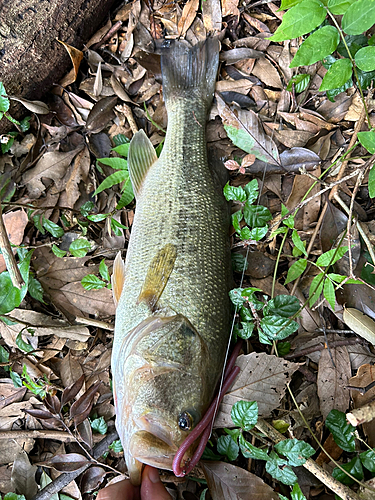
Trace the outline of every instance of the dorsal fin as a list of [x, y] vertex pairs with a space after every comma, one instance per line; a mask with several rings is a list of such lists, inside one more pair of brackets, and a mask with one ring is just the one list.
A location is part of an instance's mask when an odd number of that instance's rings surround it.
[[128, 165], [129, 173], [135, 196], [137, 197], [144, 179], [151, 165], [158, 159], [154, 148], [151, 142], [143, 130], [139, 130], [133, 137], [130, 144], [128, 158]]
[[111, 279], [113, 298], [116, 306], [117, 307], [122, 291], [125, 279], [125, 265], [121, 257], [121, 252], [118, 252], [113, 265], [113, 273]]
[[151, 262], [140, 294], [138, 298], [137, 303], [145, 302], [153, 313], [157, 303], [167, 283], [174, 266], [177, 254], [176, 247], [175, 245], [168, 243], [160, 250], [157, 253]]

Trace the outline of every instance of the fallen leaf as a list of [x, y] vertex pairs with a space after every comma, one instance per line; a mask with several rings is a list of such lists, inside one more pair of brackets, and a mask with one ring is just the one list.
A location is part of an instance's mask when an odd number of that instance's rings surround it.
[[27, 498], [30, 498], [37, 494], [38, 486], [36, 482], [35, 475], [37, 468], [36, 466], [31, 464], [27, 454], [24, 450], [19, 452], [14, 461], [12, 469], [11, 481], [14, 489], [13, 491], [17, 491], [17, 493], [23, 495]]
[[[59, 368], [60, 368], [60, 376], [64, 387], [68, 389], [73, 386], [76, 388], [75, 384], [79, 385], [83, 375], [82, 362], [80, 362], [79, 358], [75, 356], [70, 352], [61, 360]], [[84, 393], [86, 389], [85, 385], [82, 385], [78, 392], [75, 396], [81, 397]], [[67, 394], [69, 398], [69, 390]]]
[[86, 124], [86, 128], [88, 132], [95, 134], [101, 131], [108, 123], [111, 120], [115, 117], [114, 108], [118, 100], [117, 94], [115, 97], [105, 97], [97, 102], [93, 107], [90, 112], [87, 119]]
[[43, 102], [39, 101], [31, 101], [27, 99], [19, 97], [13, 97], [12, 95], [11, 100], [17, 101], [21, 103], [30, 111], [36, 114], [47, 114], [51, 111], [50, 110], [47, 105]]
[[71, 81], [68, 82], [70, 83], [65, 82], [65, 85], [69, 85], [74, 82], [75, 82], [78, 75], [78, 72], [80, 64], [83, 58], [83, 52], [60, 40], [58, 40], [65, 48], [67, 51], [70, 57], [73, 64], [74, 75], [74, 79]]
[[197, 11], [199, 6], [199, 0], [189, 0], [184, 6], [181, 17], [178, 23], [178, 33], [179, 37], [183, 37], [186, 33], [189, 28], [192, 24], [196, 16]]
[[203, 469], [209, 488], [213, 500], [278, 500], [278, 496], [276, 492], [260, 478], [244, 469], [228, 463], [220, 462], [202, 462]]
[[[23, 240], [24, 231], [28, 222], [28, 218], [26, 213], [22, 210], [15, 210], [17, 211], [9, 212], [3, 215], [3, 219], [4, 223], [10, 243], [17, 246], [21, 244]], [[6, 270], [6, 266], [5, 264], [4, 257], [0, 254], [0, 273]], [[16, 249], [13, 249], [13, 253], [16, 253]]]
[[85, 456], [75, 453], [71, 453], [65, 454], [56, 455], [46, 461], [40, 462], [39, 461], [38, 465], [48, 467], [52, 467], [59, 471], [67, 472], [74, 471], [79, 469], [90, 462]]
[[237, 17], [238, 19], [240, 14], [237, 5], [238, 7], [239, 0], [221, 0], [222, 10], [222, 15], [223, 17], [232, 15]]
[[68, 169], [64, 178], [65, 189], [61, 193], [59, 200], [59, 205], [61, 206], [68, 207], [73, 209], [75, 204], [82, 194], [79, 188], [81, 181], [83, 184], [83, 190], [87, 195], [94, 189], [90, 181], [89, 183], [90, 157], [89, 151], [86, 146], [78, 154], [75, 158], [72, 165]]
[[228, 65], [237, 63], [246, 59], [254, 59], [264, 57], [264, 53], [260, 51], [245, 47], [240, 47], [225, 51], [220, 53], [220, 60], [225, 61]]
[[[360, 366], [355, 377], [352, 377], [349, 381], [349, 386], [364, 388], [373, 382], [375, 378], [375, 366], [368, 364]], [[354, 409], [360, 408], [372, 402], [375, 396], [375, 387], [373, 387], [363, 394], [356, 390], [351, 390], [350, 393], [353, 400]], [[362, 424], [362, 428], [368, 439], [368, 445], [373, 448], [375, 445], [375, 419], [370, 422], [366, 422]]]
[[235, 145], [250, 154], [254, 154], [259, 159], [268, 163], [280, 165], [277, 147], [273, 140], [266, 135], [263, 129], [257, 114], [249, 110], [236, 109], [232, 110], [224, 101], [219, 94], [214, 94], [216, 95], [218, 111], [223, 122], [225, 130]]
[[345, 412], [349, 406], [350, 396], [349, 390], [346, 388], [351, 374], [350, 362], [349, 355], [345, 346], [338, 346], [340, 347], [330, 348], [333, 360], [332, 360], [328, 349], [324, 349], [321, 354], [319, 361], [317, 381], [318, 395], [320, 402], [320, 408], [324, 421], [331, 409], [336, 409]]
[[281, 81], [279, 73], [269, 60], [265, 58], [260, 58], [256, 63], [253, 69], [252, 74], [259, 78], [260, 80], [268, 86], [273, 88], [282, 89], [283, 85]]
[[81, 151], [82, 147], [78, 148], [68, 152], [58, 152], [60, 151], [47, 152], [42, 156], [35, 166], [23, 174], [23, 182], [27, 187], [29, 194], [31, 198], [39, 198], [45, 189], [45, 186], [41, 180], [43, 177], [54, 180], [56, 189], [60, 191], [64, 188], [63, 181], [66, 171], [74, 157]]
[[222, 20], [221, 7], [220, 0], [207, 0], [202, 3], [202, 14], [204, 26], [207, 32], [211, 33], [219, 33], [221, 29]]
[[106, 471], [102, 467], [94, 466], [85, 471], [82, 476], [80, 484], [82, 493], [89, 493], [98, 488], [98, 487], [103, 481], [106, 475]]
[[280, 405], [281, 399], [285, 393], [287, 383], [290, 381], [291, 376], [298, 368], [300, 364], [289, 362], [276, 356], [270, 355], [263, 353], [253, 353], [246, 355], [242, 355], [237, 358], [236, 365], [240, 367], [241, 371], [230, 390], [224, 397], [215, 420], [215, 427], [234, 427], [230, 414], [233, 404], [241, 400], [258, 402], [259, 414], [264, 417], [269, 416], [272, 411]]

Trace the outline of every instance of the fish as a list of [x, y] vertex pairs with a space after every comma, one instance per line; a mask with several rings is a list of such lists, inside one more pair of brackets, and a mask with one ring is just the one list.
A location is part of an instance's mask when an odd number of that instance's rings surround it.
[[[201, 419], [212, 400], [221, 375], [230, 334], [229, 299], [230, 270], [229, 217], [227, 204], [208, 164], [206, 142], [206, 119], [213, 100], [219, 57], [219, 41], [213, 37], [193, 45], [181, 39], [162, 42], [161, 57], [163, 93], [168, 116], [168, 125], [164, 145], [159, 159], [152, 144], [142, 129], [131, 139], [128, 156], [128, 169], [136, 200], [136, 208], [125, 263], [119, 253], [114, 262], [112, 279], [114, 299], [117, 304], [111, 365], [116, 416], [116, 426], [121, 440], [130, 479], [135, 486], [140, 484], [143, 464], [172, 471], [172, 461], [181, 444]], [[183, 457], [187, 464], [194, 451], [193, 444]]]

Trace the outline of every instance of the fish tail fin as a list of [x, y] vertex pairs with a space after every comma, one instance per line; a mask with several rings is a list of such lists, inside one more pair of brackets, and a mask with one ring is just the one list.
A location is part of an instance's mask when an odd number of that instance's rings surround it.
[[181, 97], [196, 98], [205, 103], [207, 109], [210, 107], [215, 89], [215, 85], [219, 59], [219, 42], [217, 38], [207, 38], [207, 39], [192, 46], [187, 42], [183, 40], [166, 40], [162, 46], [161, 55], [161, 63], [163, 79], [163, 89], [164, 97], [168, 107], [168, 101]]

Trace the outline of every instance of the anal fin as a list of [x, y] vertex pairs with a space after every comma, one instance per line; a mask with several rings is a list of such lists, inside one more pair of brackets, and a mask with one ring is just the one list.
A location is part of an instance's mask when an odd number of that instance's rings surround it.
[[157, 303], [162, 294], [170, 276], [173, 270], [177, 254], [176, 246], [169, 243], [164, 246], [154, 257], [149, 267], [140, 295], [139, 295], [137, 303], [146, 302], [152, 312], [154, 311]]

